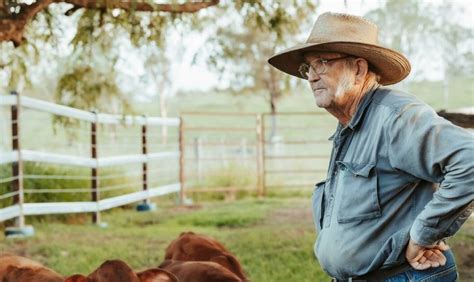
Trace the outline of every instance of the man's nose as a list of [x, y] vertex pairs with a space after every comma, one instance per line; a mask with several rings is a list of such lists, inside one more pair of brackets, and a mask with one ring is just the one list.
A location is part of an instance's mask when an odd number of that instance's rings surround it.
[[315, 72], [311, 67], [308, 73], [308, 81], [310, 82], [314, 82], [319, 80], [320, 79], [320, 75]]

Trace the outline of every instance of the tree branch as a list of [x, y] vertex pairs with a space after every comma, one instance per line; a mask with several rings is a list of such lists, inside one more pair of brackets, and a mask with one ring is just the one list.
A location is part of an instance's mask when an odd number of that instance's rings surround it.
[[23, 39], [23, 35], [24, 29], [27, 23], [40, 11], [44, 9], [54, 1], [52, 0], [38, 0], [34, 3], [30, 5], [23, 4], [10, 7], [13, 9], [19, 8], [20, 9], [18, 13], [8, 10], [8, 6], [5, 4], [6, 0], [4, 0], [1, 6], [2, 10], [7, 12], [7, 15], [0, 19], [0, 41], [12, 41], [15, 46], [19, 46]]
[[99, 0], [53, 0], [58, 3], [63, 2], [72, 4], [75, 6], [81, 7], [89, 9], [101, 9], [105, 8], [110, 9], [117, 9], [130, 10], [133, 8], [137, 11], [157, 11], [179, 13], [194, 13], [202, 9], [219, 4], [219, 0], [204, 1], [183, 3], [184, 4], [155, 4], [143, 2], [134, 2], [130, 0], [123, 1], [111, 0], [107, 1]]
[[176, 13], [194, 13], [198, 11], [218, 4], [220, 0], [196, 1], [179, 4], [156, 4], [140, 2], [133, 2], [133, 0], [55, 0], [36, 0], [36, 2], [30, 5], [24, 4], [18, 4], [9, 8], [7, 0], [0, 0], [0, 41], [12, 41], [18, 47], [23, 40], [23, 34], [26, 24], [33, 19], [36, 14], [52, 3], [69, 3], [74, 5], [75, 9], [79, 8], [94, 9], [120, 9], [128, 11], [132, 10], [149, 12], [154, 11], [158, 11]]

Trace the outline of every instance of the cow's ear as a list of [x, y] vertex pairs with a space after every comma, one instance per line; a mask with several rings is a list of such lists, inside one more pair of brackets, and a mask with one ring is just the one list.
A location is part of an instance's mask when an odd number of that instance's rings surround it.
[[233, 269], [240, 266], [240, 264], [235, 257], [229, 254], [225, 254], [217, 256], [211, 258], [210, 261], [213, 261], [222, 265], [226, 267], [227, 268], [229, 268]]
[[195, 233], [191, 231], [186, 231], [188, 232], [184, 232], [180, 233], [179, 237], [181, 237], [185, 235], [195, 235]]
[[176, 276], [168, 271], [163, 269], [157, 268], [152, 268], [154, 269], [150, 269], [137, 273], [138, 279], [139, 277], [140, 282], [178, 282], [178, 280]]

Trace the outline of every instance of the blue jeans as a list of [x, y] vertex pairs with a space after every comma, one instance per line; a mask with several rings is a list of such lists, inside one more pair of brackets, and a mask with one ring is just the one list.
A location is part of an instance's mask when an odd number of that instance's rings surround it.
[[402, 273], [390, 277], [383, 280], [386, 282], [402, 282], [406, 281], [427, 282], [453, 282], [457, 280], [458, 276], [455, 262], [453, 254], [451, 250], [444, 252], [447, 260], [445, 265], [434, 268], [430, 268], [426, 270], [417, 270], [411, 269]]

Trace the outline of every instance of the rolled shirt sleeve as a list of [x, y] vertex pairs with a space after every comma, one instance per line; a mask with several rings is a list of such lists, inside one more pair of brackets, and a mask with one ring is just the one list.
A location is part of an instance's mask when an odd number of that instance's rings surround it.
[[423, 180], [440, 184], [438, 189], [434, 193], [432, 199], [415, 219], [410, 231], [410, 237], [419, 244], [425, 246], [433, 245], [440, 240], [453, 235], [469, 217], [473, 210], [474, 192], [474, 135], [466, 130], [457, 126], [438, 116], [433, 109], [422, 103], [414, 102], [406, 105], [393, 115], [393, 119], [390, 121], [388, 133], [389, 143], [388, 155], [391, 165], [395, 168]]

